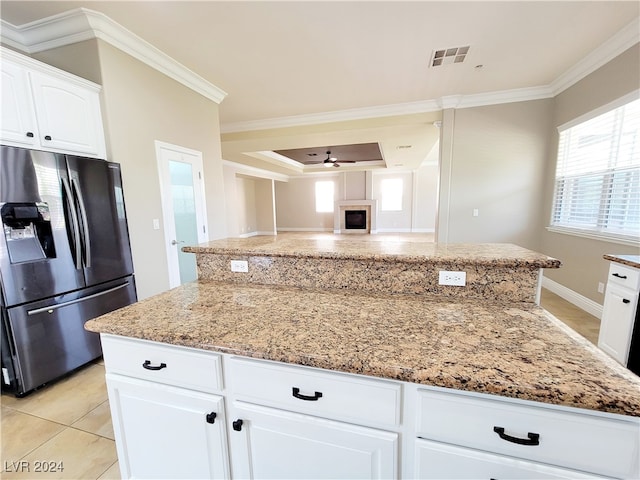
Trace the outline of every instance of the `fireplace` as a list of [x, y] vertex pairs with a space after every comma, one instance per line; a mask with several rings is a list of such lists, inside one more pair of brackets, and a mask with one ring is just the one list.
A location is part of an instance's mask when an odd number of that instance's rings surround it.
[[334, 217], [334, 233], [351, 234], [362, 234], [377, 233], [377, 229], [376, 225], [377, 221], [376, 217], [377, 213], [377, 200], [341, 200], [335, 202]]
[[367, 230], [367, 210], [345, 210], [345, 229], [354, 229]]

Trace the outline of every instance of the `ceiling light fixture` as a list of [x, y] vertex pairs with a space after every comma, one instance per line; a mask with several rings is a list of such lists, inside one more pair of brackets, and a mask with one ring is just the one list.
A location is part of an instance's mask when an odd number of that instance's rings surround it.
[[323, 161], [324, 166], [326, 167], [330, 167], [332, 166], [337, 167], [341, 166], [337, 163], [336, 164], [337, 158], [335, 157], [331, 157], [331, 151], [328, 150], [326, 153], [327, 154], [327, 158]]

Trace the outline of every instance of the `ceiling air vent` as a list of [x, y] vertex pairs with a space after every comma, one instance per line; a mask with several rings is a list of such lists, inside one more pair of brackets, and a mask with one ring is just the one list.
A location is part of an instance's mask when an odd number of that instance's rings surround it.
[[462, 47], [457, 47], [435, 50], [433, 53], [432, 59], [430, 65], [433, 67], [455, 63], [462, 63], [465, 59], [468, 52], [470, 48], [469, 46], [464, 46]]

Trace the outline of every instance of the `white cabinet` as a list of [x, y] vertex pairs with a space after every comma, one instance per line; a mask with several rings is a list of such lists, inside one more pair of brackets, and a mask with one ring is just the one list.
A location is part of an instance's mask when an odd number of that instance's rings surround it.
[[7, 145], [88, 156], [104, 158], [106, 153], [99, 97], [100, 87], [90, 82], [18, 54], [3, 48], [1, 66], [2, 76], [2, 95], [0, 141]]
[[224, 400], [222, 396], [211, 393], [222, 388], [219, 355], [190, 349], [102, 335], [102, 340], [109, 400], [122, 478], [174, 479], [229, 478], [229, 467]]
[[277, 479], [334, 478], [365, 479], [540, 478], [638, 478], [640, 474], [640, 421], [636, 418], [518, 400], [504, 397], [453, 390], [217, 353], [102, 334], [102, 339], [110, 404], [122, 478], [192, 478]]
[[[561, 408], [530, 402], [519, 401], [506, 398], [437, 389], [418, 388], [417, 397], [416, 434], [418, 438], [416, 460], [418, 471], [427, 478], [435, 478], [450, 463], [452, 471], [462, 475], [477, 465], [478, 471], [487, 471], [490, 478], [521, 478], [527, 472], [540, 472], [540, 478], [567, 478], [568, 472], [575, 471], [615, 478], [637, 478], [640, 473], [638, 462], [640, 451], [640, 424], [634, 419], [573, 409]], [[434, 451], [434, 445], [453, 445], [460, 449]], [[545, 472], [552, 476], [543, 477], [543, 465], [554, 468]], [[491, 454], [488, 458], [479, 452]]]
[[640, 281], [640, 270], [613, 262], [610, 266], [606, 290], [598, 342], [598, 346], [622, 365], [627, 365], [629, 351], [639, 297], [638, 292]]
[[485, 478], [529, 480], [534, 479], [565, 479], [598, 478], [593, 475], [518, 459], [450, 445], [419, 439], [416, 443], [416, 478], [440, 480], [457, 479], [472, 479]]
[[398, 433], [380, 428], [397, 428], [400, 420], [400, 399], [401, 387], [399, 383], [323, 371], [309, 368], [231, 357], [226, 364], [230, 398], [229, 414], [232, 424], [229, 434], [233, 473], [236, 478], [257, 478], [321, 479], [330, 478], [375, 479], [398, 477]]
[[341, 422], [235, 401], [232, 407], [232, 429], [229, 433], [234, 478], [253, 479], [324, 479], [333, 478], [368, 479], [397, 478], [397, 464], [398, 434]]
[[108, 393], [116, 437], [119, 462], [122, 478], [173, 479], [224, 479], [229, 477], [228, 458], [223, 397], [116, 375], [107, 374]]

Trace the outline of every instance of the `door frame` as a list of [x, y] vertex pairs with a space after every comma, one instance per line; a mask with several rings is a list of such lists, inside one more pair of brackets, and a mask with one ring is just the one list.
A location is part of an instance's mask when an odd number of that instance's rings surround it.
[[202, 243], [208, 241], [208, 232], [203, 171], [203, 157], [202, 152], [184, 147], [156, 140], [155, 147], [160, 189], [164, 231], [164, 240], [167, 258], [169, 281], [169, 289], [180, 285], [180, 275], [178, 259], [178, 252], [176, 246], [171, 243], [176, 237], [173, 206], [170, 187], [171, 183], [168, 162], [163, 159], [163, 152], [168, 151], [189, 157], [193, 173], [198, 241]]

